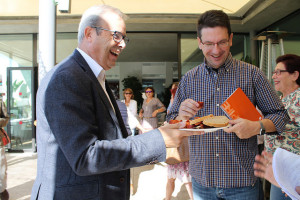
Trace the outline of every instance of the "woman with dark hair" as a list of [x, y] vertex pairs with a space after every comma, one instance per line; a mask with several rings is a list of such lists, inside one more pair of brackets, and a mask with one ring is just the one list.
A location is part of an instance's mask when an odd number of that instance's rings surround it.
[[[300, 56], [292, 54], [287, 54], [277, 58], [276, 61], [277, 64], [273, 73], [272, 79], [273, 79], [276, 91], [282, 92], [281, 98], [284, 105], [290, 117], [290, 121], [286, 125], [284, 131], [279, 135], [265, 135], [265, 147], [267, 152], [274, 153], [277, 148], [281, 148], [293, 153], [300, 155], [300, 88]], [[272, 184], [271, 187], [270, 200], [276, 200], [291, 199], [285, 196], [282, 192], [280, 188]]]
[[158, 121], [157, 114], [165, 111], [166, 109], [165, 107], [159, 99], [154, 97], [154, 95], [155, 91], [153, 87], [146, 87], [145, 91], [146, 97], [146, 98], [143, 103], [142, 108], [139, 113], [139, 116], [142, 120], [142, 127], [147, 131], [157, 128], [158, 124]]

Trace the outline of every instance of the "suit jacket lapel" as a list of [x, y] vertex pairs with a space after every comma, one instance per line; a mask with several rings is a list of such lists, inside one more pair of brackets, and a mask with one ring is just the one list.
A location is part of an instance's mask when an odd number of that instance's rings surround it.
[[113, 94], [112, 93], [112, 92], [108, 85], [107, 81], [105, 81], [105, 84], [107, 92], [110, 98], [115, 110], [115, 115], [113, 115], [117, 117], [116, 121], [117, 120], [119, 125], [121, 129], [122, 134], [124, 138], [128, 137], [128, 133], [126, 128], [122, 117], [120, 111]]
[[107, 82], [105, 83], [107, 92], [108, 92], [110, 98], [115, 110], [115, 113], [113, 110], [113, 108], [112, 108], [108, 98], [104, 91], [99, 82], [90, 68], [87, 63], [82, 56], [77, 50], [74, 50], [73, 55], [72, 55], [75, 59], [80, 65], [81, 68], [86, 72], [89, 77], [94, 83], [96, 87], [100, 94], [102, 101], [105, 105], [105, 106], [108, 110], [111, 116], [111, 117], [117, 126], [120, 130], [124, 138], [128, 136], [128, 134], [123, 121], [122, 118], [120, 120], [121, 115], [118, 107], [112, 93], [110, 89], [107, 85], [108, 85]]

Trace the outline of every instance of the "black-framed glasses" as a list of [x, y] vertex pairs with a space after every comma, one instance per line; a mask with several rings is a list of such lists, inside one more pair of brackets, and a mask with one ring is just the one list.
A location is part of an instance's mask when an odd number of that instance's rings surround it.
[[133, 93], [125, 93], [125, 95], [131, 94], [130, 95]]
[[216, 43], [210, 42], [201, 42], [204, 46], [206, 49], [210, 49], [215, 48], [213, 47], [217, 44], [218, 47], [223, 48], [227, 47], [229, 45], [229, 41], [227, 40], [223, 40]]
[[281, 75], [282, 72], [289, 72], [286, 70], [276, 70], [272, 72], [273, 76], [275, 73], [277, 76]]
[[110, 30], [100, 27], [92, 26], [92, 28], [95, 28], [97, 32], [98, 35], [98, 29], [101, 30], [109, 31], [113, 33], [113, 40], [118, 43], [120, 43], [123, 39], [126, 45], [129, 41], [129, 38], [123, 35], [121, 32], [117, 31]]

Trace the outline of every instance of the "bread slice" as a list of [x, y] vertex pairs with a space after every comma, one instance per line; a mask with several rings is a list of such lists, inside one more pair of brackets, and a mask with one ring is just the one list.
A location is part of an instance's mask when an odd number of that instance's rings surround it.
[[228, 125], [229, 119], [225, 116], [215, 116], [208, 118], [203, 121], [203, 124], [207, 126], [216, 127], [224, 127]]
[[210, 114], [210, 115], [205, 116], [191, 120], [190, 119], [190, 123], [191, 125], [196, 124], [203, 121], [203, 120], [207, 119], [214, 116], [212, 115], [214, 114]]

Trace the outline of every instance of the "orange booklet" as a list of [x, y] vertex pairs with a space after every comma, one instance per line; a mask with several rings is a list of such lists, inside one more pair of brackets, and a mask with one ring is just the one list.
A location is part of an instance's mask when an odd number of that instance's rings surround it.
[[262, 116], [255, 107], [246, 95], [242, 90], [241, 88], [237, 88], [227, 99], [221, 106], [221, 107], [226, 114], [227, 114], [229, 118], [233, 119], [242, 118], [247, 119], [253, 121], [258, 121], [262, 119]]

